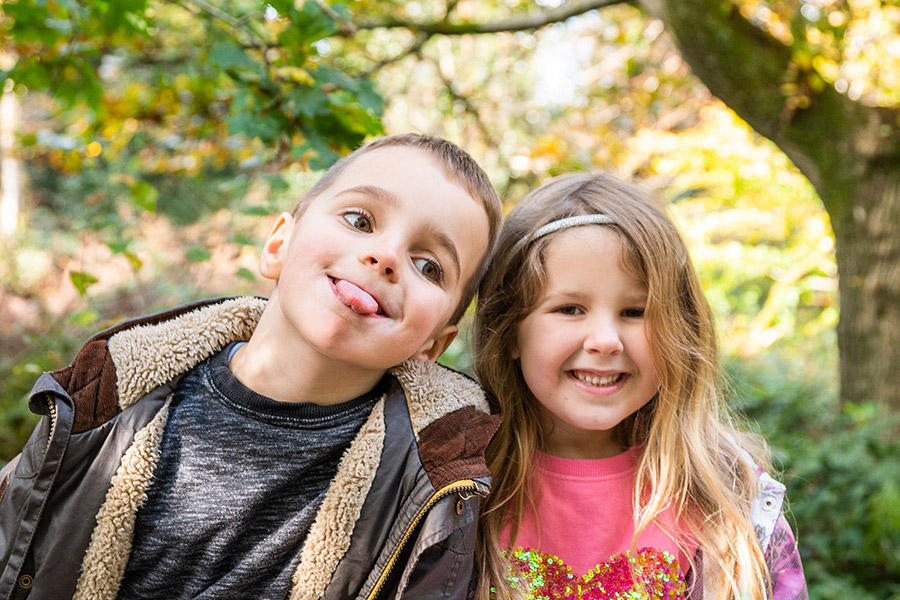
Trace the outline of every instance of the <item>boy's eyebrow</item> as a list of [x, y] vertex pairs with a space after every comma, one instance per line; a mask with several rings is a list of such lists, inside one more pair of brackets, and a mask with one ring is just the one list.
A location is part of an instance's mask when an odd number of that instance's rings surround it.
[[[356, 193], [370, 196], [389, 205], [393, 208], [400, 208], [401, 202], [399, 198], [392, 192], [379, 186], [368, 185], [352, 186], [342, 191], [339, 195], [352, 193]], [[451, 237], [445, 232], [434, 226], [429, 225], [424, 228], [425, 233], [433, 237], [439, 246], [449, 254], [456, 268], [457, 273], [462, 273], [458, 251]]]
[[433, 226], [425, 226], [425, 232], [433, 237], [439, 246], [443, 248], [450, 256], [458, 274], [462, 274], [460, 261], [456, 246], [453, 242], [452, 238], [445, 232]]
[[368, 195], [393, 207], [398, 207], [400, 203], [399, 199], [395, 194], [388, 190], [381, 187], [370, 185], [361, 185], [351, 187], [341, 191], [339, 195], [350, 194], [357, 194]]

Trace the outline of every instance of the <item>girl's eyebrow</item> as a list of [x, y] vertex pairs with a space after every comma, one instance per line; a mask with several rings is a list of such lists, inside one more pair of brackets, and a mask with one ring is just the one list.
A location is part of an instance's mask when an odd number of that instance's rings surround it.
[[[370, 185], [360, 185], [351, 187], [343, 190], [337, 195], [340, 196], [347, 194], [360, 194], [369, 196], [388, 205], [393, 208], [400, 209], [402, 202], [393, 192], [382, 187]], [[437, 245], [449, 255], [457, 273], [461, 273], [461, 265], [458, 250], [451, 236], [435, 225], [429, 225], [423, 228], [423, 233], [433, 238]]]
[[576, 288], [572, 289], [561, 289], [553, 290], [543, 295], [542, 302], [567, 301], [580, 300], [588, 296], [588, 294], [581, 290]]

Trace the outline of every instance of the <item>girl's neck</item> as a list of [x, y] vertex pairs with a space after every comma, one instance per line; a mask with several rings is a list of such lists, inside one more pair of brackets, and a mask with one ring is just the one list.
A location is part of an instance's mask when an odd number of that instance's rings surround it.
[[605, 431], [591, 430], [586, 430], [556, 422], [552, 424], [547, 423], [550, 432], [543, 444], [543, 452], [559, 458], [574, 459], [594, 459], [609, 458], [620, 454], [627, 449], [620, 443], [614, 429]]

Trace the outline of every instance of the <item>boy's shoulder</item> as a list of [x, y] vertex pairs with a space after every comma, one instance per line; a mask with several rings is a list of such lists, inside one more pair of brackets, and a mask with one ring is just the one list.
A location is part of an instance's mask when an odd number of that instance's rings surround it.
[[463, 477], [489, 477], [484, 462], [484, 450], [500, 425], [500, 416], [491, 413], [485, 392], [480, 385], [468, 376], [436, 363], [407, 360], [390, 371], [403, 388], [410, 420], [417, 444], [419, 457], [435, 488], [439, 489], [448, 483]]
[[124, 321], [91, 337], [80, 350], [70, 365], [49, 373], [40, 380], [33, 390], [29, 400], [39, 412], [39, 395], [56, 387], [71, 398], [75, 411], [72, 433], [89, 430], [107, 421], [150, 391], [175, 379], [233, 341], [248, 340], [266, 304], [265, 299], [254, 297], [239, 297], [207, 300], [188, 304], [147, 316]]
[[408, 360], [389, 370], [396, 377], [406, 392], [413, 428], [417, 436], [431, 423], [460, 409], [469, 408], [481, 413], [490, 413], [485, 392], [477, 382], [466, 375], [437, 363]]

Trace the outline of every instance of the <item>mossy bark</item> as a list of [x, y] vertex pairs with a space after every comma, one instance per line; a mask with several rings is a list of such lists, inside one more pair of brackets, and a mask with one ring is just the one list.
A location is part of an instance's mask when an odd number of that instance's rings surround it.
[[793, 49], [743, 18], [734, 4], [726, 0], [640, 0], [645, 11], [662, 20], [694, 72], [711, 91], [757, 131], [777, 144], [812, 182], [829, 214], [835, 235], [840, 284], [841, 317], [838, 332], [842, 399], [846, 402], [879, 401], [900, 412], [900, 111], [866, 106], [836, 92], [831, 85], [813, 85], [816, 75], [792, 64]]

